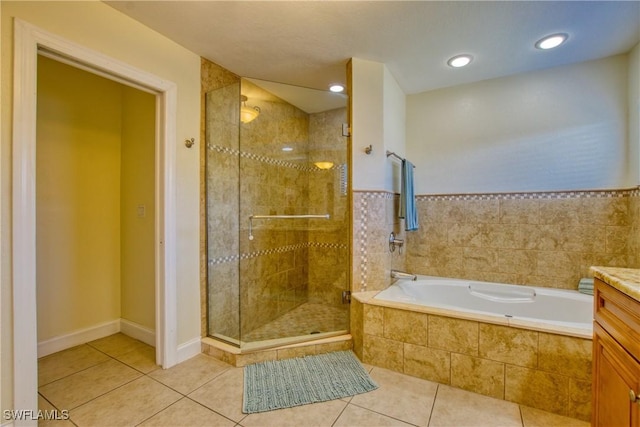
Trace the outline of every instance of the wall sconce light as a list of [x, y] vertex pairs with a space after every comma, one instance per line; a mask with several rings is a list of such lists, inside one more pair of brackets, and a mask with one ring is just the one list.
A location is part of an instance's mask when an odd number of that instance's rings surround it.
[[241, 101], [242, 103], [240, 111], [240, 121], [243, 123], [248, 123], [257, 118], [260, 113], [260, 108], [256, 106], [252, 107], [246, 106], [246, 102], [248, 98], [244, 95], [241, 95]]
[[321, 161], [319, 162], [315, 162], [314, 164], [318, 169], [325, 170], [331, 169], [334, 165], [334, 163], [333, 162], [325, 161]]

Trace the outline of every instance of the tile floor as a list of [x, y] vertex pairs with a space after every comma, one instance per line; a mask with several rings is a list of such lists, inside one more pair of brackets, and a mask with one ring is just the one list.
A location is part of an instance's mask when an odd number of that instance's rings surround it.
[[39, 404], [41, 410], [69, 410], [70, 420], [41, 422], [40, 425], [81, 426], [260, 426], [368, 426], [538, 426], [589, 427], [588, 423], [441, 385], [376, 367], [367, 366], [372, 377], [381, 386], [377, 390], [345, 399], [250, 415], [242, 414], [243, 371], [204, 354], [199, 355], [168, 370], [159, 369], [154, 362], [154, 351], [152, 347], [121, 334], [116, 334], [39, 359]]

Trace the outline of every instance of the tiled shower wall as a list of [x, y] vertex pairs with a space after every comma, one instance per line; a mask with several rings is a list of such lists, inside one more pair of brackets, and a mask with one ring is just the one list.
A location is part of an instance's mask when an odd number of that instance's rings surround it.
[[[205, 160], [207, 155], [206, 142], [206, 93], [226, 87], [240, 84], [240, 77], [221, 67], [203, 58], [201, 62], [201, 91], [200, 160], [200, 279], [201, 323], [201, 336], [207, 336], [207, 316], [209, 311], [207, 307], [207, 270], [208, 266], [207, 231], [206, 190], [208, 181], [206, 177], [206, 164]], [[225, 265], [225, 271], [219, 271], [220, 276], [224, 278], [229, 287], [238, 282], [238, 265], [237, 261]], [[229, 324], [220, 326], [226, 330], [238, 330], [238, 324], [230, 321]], [[220, 230], [229, 230], [228, 238], [232, 238], [231, 229], [221, 224]], [[230, 310], [233, 302], [227, 304]], [[228, 220], [238, 217], [235, 215]]]
[[576, 289], [580, 278], [589, 275], [589, 267], [593, 265], [628, 267], [640, 267], [640, 189], [624, 189], [611, 191], [586, 191], [535, 193], [416, 196], [420, 226], [418, 231], [401, 233], [406, 242], [404, 258], [388, 251], [388, 233], [393, 230], [397, 233], [400, 225], [397, 219], [397, 198], [386, 192], [354, 192], [354, 244], [353, 291], [383, 289], [390, 283], [389, 272], [392, 266], [419, 274], [571, 289]]
[[347, 138], [342, 135], [342, 124], [347, 121], [346, 107], [309, 114], [309, 164], [320, 161], [333, 163], [333, 167], [324, 171], [313, 167], [309, 179], [309, 213], [330, 215], [330, 220], [316, 220], [309, 223], [309, 250], [308, 301], [337, 307], [344, 312], [344, 325], [348, 314], [348, 305], [342, 305], [341, 301], [342, 291], [348, 290], [349, 282], [349, 231], [350, 212], [347, 179]]
[[[248, 93], [247, 105], [260, 107], [260, 115], [252, 122], [238, 126], [239, 78], [222, 80], [209, 77], [224, 74], [224, 70], [207, 61], [203, 61], [203, 98], [207, 101], [202, 115], [206, 117], [206, 150], [202, 156], [209, 162], [202, 176], [209, 199], [204, 201], [209, 234], [203, 247], [209, 255], [205, 263], [212, 286], [207, 290], [206, 280], [202, 281], [203, 301], [208, 301], [209, 327], [207, 332], [207, 319], [203, 319], [203, 334], [217, 334], [236, 339], [306, 302], [338, 304], [348, 281], [348, 234], [349, 212], [346, 188], [346, 139], [340, 134], [346, 114], [345, 108], [310, 115], [247, 81], [242, 81], [242, 93]], [[255, 219], [251, 220], [253, 240], [249, 238], [249, 217], [253, 215], [289, 215], [330, 213], [331, 219]], [[335, 164], [331, 169], [321, 170], [312, 165], [317, 161], [330, 161]], [[284, 152], [283, 146], [290, 146], [294, 151]]]

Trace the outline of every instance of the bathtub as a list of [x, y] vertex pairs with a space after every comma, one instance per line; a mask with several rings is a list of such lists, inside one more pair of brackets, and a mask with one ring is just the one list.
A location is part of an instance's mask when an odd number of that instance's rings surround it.
[[513, 285], [467, 280], [427, 276], [418, 276], [418, 280], [400, 280], [385, 290], [380, 292], [370, 302], [374, 304], [402, 308], [472, 320], [476, 320], [534, 330], [556, 333], [583, 338], [592, 338], [593, 306], [593, 297], [576, 291], [537, 287]]
[[591, 418], [592, 342], [593, 297], [573, 291], [424, 276], [418, 276], [418, 281], [400, 280], [385, 290], [352, 294], [352, 331], [355, 352], [365, 363], [488, 396], [587, 421]]

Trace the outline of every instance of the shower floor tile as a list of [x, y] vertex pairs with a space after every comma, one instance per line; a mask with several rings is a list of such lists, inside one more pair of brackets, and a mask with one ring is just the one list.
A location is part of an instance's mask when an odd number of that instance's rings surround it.
[[251, 342], [269, 340], [288, 337], [301, 336], [320, 333], [348, 330], [348, 311], [344, 308], [340, 308], [323, 304], [311, 303], [306, 303], [299, 306], [275, 320], [264, 325], [242, 336], [242, 342]]

